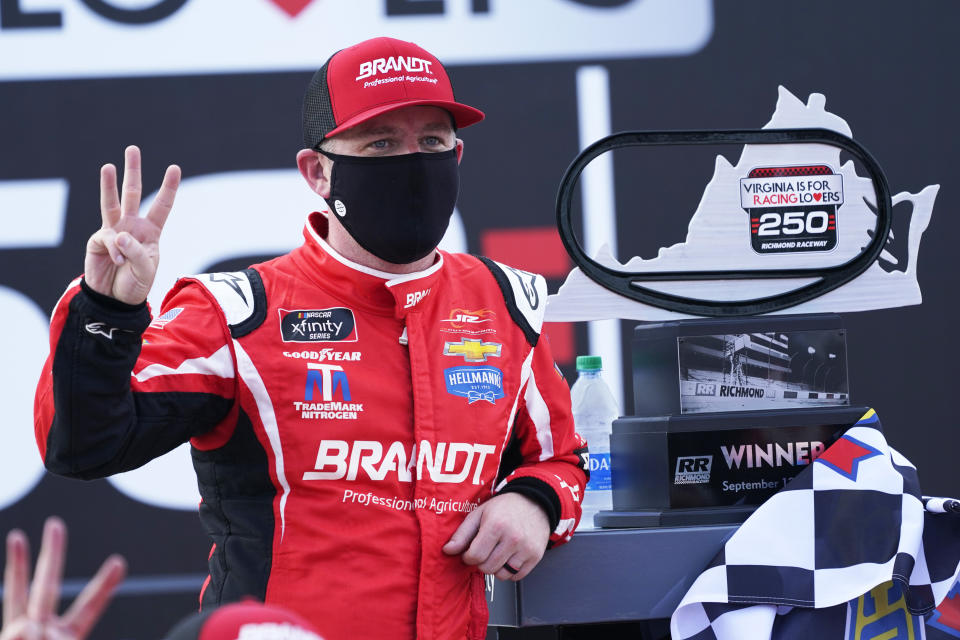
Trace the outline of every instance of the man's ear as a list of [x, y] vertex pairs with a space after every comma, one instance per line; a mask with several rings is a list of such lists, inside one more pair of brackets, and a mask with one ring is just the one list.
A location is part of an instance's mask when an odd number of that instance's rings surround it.
[[333, 162], [315, 150], [309, 149], [302, 149], [297, 154], [296, 159], [298, 168], [302, 176], [313, 191], [325, 199], [330, 196], [330, 170]]
[[461, 162], [462, 158], [464, 144], [461, 139], [457, 138], [456, 141], [456, 148], [457, 160], [458, 164]]

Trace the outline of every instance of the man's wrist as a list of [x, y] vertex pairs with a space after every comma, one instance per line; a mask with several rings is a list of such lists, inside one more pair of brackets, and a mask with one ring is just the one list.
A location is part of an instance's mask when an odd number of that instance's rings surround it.
[[88, 297], [94, 302], [113, 311], [124, 312], [136, 312], [143, 309], [147, 306], [145, 301], [135, 305], [126, 303], [120, 300], [96, 291], [86, 282], [85, 278], [82, 278], [80, 282], [81, 288]]
[[528, 498], [542, 508], [548, 519], [551, 533], [559, 526], [561, 508], [560, 501], [554, 489], [545, 481], [529, 476], [522, 476], [510, 481], [499, 491], [498, 495], [506, 493], [518, 493]]

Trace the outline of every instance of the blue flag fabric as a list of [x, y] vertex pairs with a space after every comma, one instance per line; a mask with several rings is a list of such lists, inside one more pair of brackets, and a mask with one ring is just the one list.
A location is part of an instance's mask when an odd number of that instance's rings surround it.
[[920, 493], [916, 467], [886, 443], [875, 411], [870, 410], [826, 451], [762, 506], [729, 538], [718, 555], [693, 584], [670, 619], [673, 640], [792, 640], [802, 638], [924, 638], [926, 629], [942, 630], [924, 625], [924, 617], [949, 595], [960, 574], [960, 518], [943, 508], [947, 501], [925, 499]]

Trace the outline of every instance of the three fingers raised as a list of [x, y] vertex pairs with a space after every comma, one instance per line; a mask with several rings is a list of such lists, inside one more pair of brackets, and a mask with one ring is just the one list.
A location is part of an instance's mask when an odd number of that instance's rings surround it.
[[[103, 228], [114, 228], [124, 216], [138, 217], [142, 193], [142, 177], [140, 149], [132, 144], [125, 149], [124, 171], [122, 189], [118, 192], [116, 167], [109, 163], [102, 166], [100, 173], [100, 203]], [[146, 218], [158, 227], [162, 229], [173, 206], [175, 197], [181, 178], [180, 166], [170, 165], [166, 170], [161, 186]]]

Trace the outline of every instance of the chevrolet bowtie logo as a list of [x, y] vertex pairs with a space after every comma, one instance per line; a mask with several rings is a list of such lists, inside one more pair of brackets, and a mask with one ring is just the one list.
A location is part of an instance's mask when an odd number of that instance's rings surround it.
[[465, 338], [458, 342], [445, 342], [443, 354], [451, 356], [463, 356], [466, 362], [485, 362], [489, 356], [500, 357], [502, 345], [498, 343], [484, 342], [479, 339], [473, 339]]

